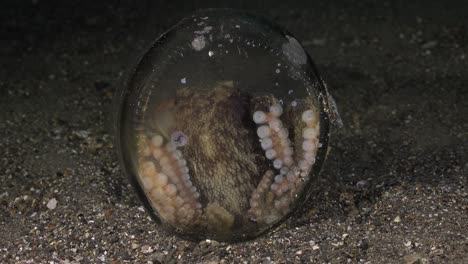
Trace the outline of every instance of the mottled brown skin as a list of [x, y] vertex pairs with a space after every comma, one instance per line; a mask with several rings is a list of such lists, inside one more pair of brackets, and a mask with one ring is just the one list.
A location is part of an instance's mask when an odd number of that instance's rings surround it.
[[250, 99], [232, 87], [232, 81], [218, 84], [213, 90], [205, 93], [190, 89], [182, 89], [177, 92], [175, 103], [175, 130], [184, 132], [188, 138], [188, 144], [180, 149], [187, 160], [191, 176], [195, 186], [200, 188], [202, 203], [217, 202], [233, 215], [242, 215], [248, 210], [250, 195], [254, 190], [265, 170], [265, 159], [262, 152], [258, 147], [258, 138], [255, 133], [256, 129], [255, 124], [251, 121], [250, 104]]

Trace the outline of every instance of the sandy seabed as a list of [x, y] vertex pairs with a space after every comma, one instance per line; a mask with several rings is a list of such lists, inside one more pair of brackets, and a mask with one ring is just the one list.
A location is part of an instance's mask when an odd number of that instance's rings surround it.
[[[47, 1], [17, 2], [9, 1], [0, 8], [0, 250], [0, 263], [92, 263], [96, 262], [123, 263], [468, 263], [468, 74], [468, 36], [466, 11], [468, 7], [462, 0], [449, 3], [358, 1], [345, 4], [309, 1], [297, 6], [286, 1], [262, 3], [243, 1], [222, 4], [214, 1], [197, 6], [191, 3], [136, 1]], [[312, 197], [300, 211], [272, 233], [248, 242], [229, 244], [214, 241], [188, 242], [164, 233], [148, 217], [118, 165], [111, 133], [112, 97], [119, 84], [120, 77], [156, 36], [196, 8], [209, 6], [232, 6], [258, 11], [290, 30], [302, 43], [315, 61], [339, 107], [345, 127], [332, 134], [331, 149], [320, 179], [315, 182]]]

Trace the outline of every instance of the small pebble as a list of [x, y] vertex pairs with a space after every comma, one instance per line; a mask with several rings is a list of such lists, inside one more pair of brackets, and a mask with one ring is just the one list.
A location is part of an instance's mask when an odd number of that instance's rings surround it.
[[79, 130], [81, 131], [77, 131], [75, 132], [76, 136], [77, 136], [82, 139], [84, 139], [88, 138], [91, 133], [89, 131], [85, 130]]
[[103, 262], [107, 261], [106, 260], [106, 256], [103, 254], [99, 256], [98, 259]]
[[428, 49], [433, 48], [437, 46], [438, 42], [433, 40], [434, 41], [429, 41], [425, 43], [420, 47], [423, 49]]
[[141, 249], [142, 253], [146, 254], [150, 253], [154, 252], [153, 251], [152, 247], [148, 245], [145, 245], [141, 247]]
[[52, 199], [48, 201], [47, 206], [48, 209], [52, 210], [56, 208], [57, 204], [57, 200], [54, 198], [52, 198]]
[[420, 263], [422, 264], [429, 263], [428, 259], [423, 257], [419, 254], [417, 253], [413, 253], [415, 254], [410, 254], [403, 257], [403, 263], [406, 264]]

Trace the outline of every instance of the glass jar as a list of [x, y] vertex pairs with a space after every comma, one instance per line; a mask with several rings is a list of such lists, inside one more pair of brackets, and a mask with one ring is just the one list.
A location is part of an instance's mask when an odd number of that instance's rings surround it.
[[253, 238], [280, 224], [306, 200], [311, 184], [318, 174], [327, 152], [330, 118], [339, 120], [334, 104], [311, 59], [296, 38], [283, 29], [263, 18], [241, 11], [226, 9], [209, 9], [197, 12], [185, 18], [157, 39], [149, 50], [141, 57], [127, 82], [118, 95], [117, 145], [123, 167], [152, 218], [165, 229], [187, 238], [198, 239], [214, 239], [222, 241], [237, 241]]

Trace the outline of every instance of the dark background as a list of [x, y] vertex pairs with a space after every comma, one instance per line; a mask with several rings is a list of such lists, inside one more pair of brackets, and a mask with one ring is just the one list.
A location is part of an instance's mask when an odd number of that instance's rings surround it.
[[[231, 3], [182, 1], [1, 1], [0, 9], [0, 262], [38, 263], [47, 261], [114, 262], [197, 263], [270, 263], [311, 262], [324, 263], [468, 263], [468, 160], [468, 5], [466, 1], [307, 1], [235, 1]], [[300, 40], [315, 61], [336, 100], [345, 126], [333, 134], [330, 154], [310, 200], [301, 211], [272, 233], [253, 241], [229, 245], [213, 241], [187, 242], [161, 232], [147, 216], [119, 168], [112, 140], [112, 97], [119, 85], [121, 77], [154, 39], [197, 7], [240, 7], [259, 12], [288, 29]], [[55, 209], [48, 209], [53, 200], [58, 200]]]

